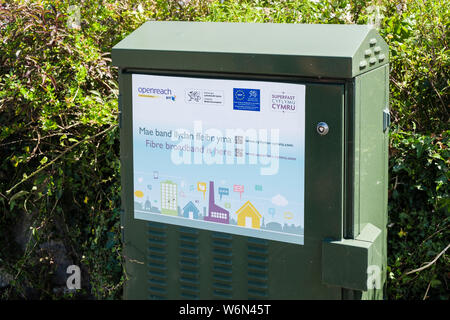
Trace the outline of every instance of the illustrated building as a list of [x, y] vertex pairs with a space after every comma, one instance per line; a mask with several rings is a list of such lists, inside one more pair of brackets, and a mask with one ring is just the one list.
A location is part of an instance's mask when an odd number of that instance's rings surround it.
[[142, 210], [142, 204], [140, 202], [134, 201], [134, 209], [137, 210]]
[[183, 211], [183, 215], [185, 218], [194, 219], [198, 219], [199, 210], [192, 201], [190, 201], [184, 206]]
[[262, 216], [253, 205], [250, 201], [247, 201], [237, 212], [236, 210], [237, 217], [238, 215], [237, 225], [240, 226], [259, 229], [261, 224], [261, 218]]
[[144, 206], [144, 210], [147, 211], [151, 211], [152, 207], [151, 202], [148, 198], [148, 196]]
[[265, 229], [274, 231], [281, 232], [283, 231], [283, 228], [281, 224], [277, 222], [271, 222], [266, 224]]
[[171, 181], [167, 180], [162, 182], [161, 183], [161, 213], [164, 214], [176, 216], [178, 215], [177, 204], [177, 184]]
[[215, 204], [214, 195], [214, 182], [210, 180], [209, 189], [209, 202], [208, 215], [204, 217], [204, 220], [213, 222], [229, 224], [229, 212], [226, 210]]

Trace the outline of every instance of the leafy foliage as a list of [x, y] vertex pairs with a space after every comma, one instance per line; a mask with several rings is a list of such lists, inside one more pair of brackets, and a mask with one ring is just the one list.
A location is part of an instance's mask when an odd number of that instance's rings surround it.
[[[390, 94], [393, 122], [390, 147], [389, 228], [388, 241], [388, 297], [395, 299], [448, 299], [448, 255], [444, 253], [424, 270], [406, 274], [432, 260], [449, 245], [448, 199], [449, 163], [448, 138], [449, 51], [448, 46], [449, 0], [397, 0], [288, 1], [256, 0], [223, 1], [191, 0], [170, 1], [156, 0], [140, 1], [84, 0], [72, 3], [80, 9], [80, 25], [69, 25], [74, 15], [66, 1], [10, 1], [0, 4], [0, 182], [0, 269], [13, 275], [11, 286], [0, 293], [5, 298], [120, 298], [124, 279], [121, 253], [119, 213], [120, 203], [120, 170], [117, 121], [117, 70], [111, 66], [109, 55], [111, 47], [147, 20], [228, 21], [290, 23], [373, 23], [389, 45], [391, 54]], [[51, 275], [56, 272], [55, 258], [45, 245], [53, 240], [62, 241], [72, 262], [81, 266], [89, 284], [76, 294], [55, 291]], [[25, 224], [30, 230], [23, 230], [22, 246], [11, 240]]]
[[390, 47], [391, 63], [392, 67], [391, 74], [391, 83], [393, 87], [391, 91], [391, 109], [397, 128], [413, 131], [417, 129], [423, 132], [439, 132], [448, 127], [449, 115], [449, 65], [450, 61], [448, 28], [450, 19], [449, 8], [450, 1], [407, 1], [408, 11], [399, 10], [392, 2], [386, 2], [386, 16], [381, 31]]
[[[4, 294], [11, 297], [30, 297], [29, 288], [32, 283], [33, 293], [42, 298], [54, 297], [48, 274], [55, 271], [55, 264], [42, 245], [54, 239], [63, 241], [73, 262], [85, 266], [89, 272], [93, 293], [98, 297], [121, 295], [116, 288], [122, 278], [119, 233], [119, 171], [117, 125], [117, 92], [116, 73], [111, 68], [107, 52], [102, 52], [101, 35], [89, 29], [85, 32], [67, 28], [67, 17], [61, 13], [61, 8], [36, 4], [22, 5], [14, 3], [3, 5], [2, 13], [0, 56], [1, 61], [0, 88], [0, 153], [2, 161], [0, 165], [0, 240], [3, 248], [0, 253], [3, 267], [15, 275], [13, 289]], [[31, 221], [31, 236], [23, 251], [18, 249], [12, 240], [14, 228], [25, 217]]]
[[399, 131], [391, 134], [391, 153], [390, 162], [391, 184], [389, 189], [390, 197], [389, 206], [388, 289], [392, 298], [401, 299], [415, 299], [427, 296], [436, 299], [448, 299], [448, 274], [449, 258], [445, 255], [430, 267], [423, 271], [410, 274], [405, 273], [421, 266], [422, 262], [430, 262], [442, 251], [446, 248], [449, 243], [450, 230], [449, 225], [450, 221], [449, 210], [450, 206], [448, 182], [450, 178], [448, 167], [450, 160], [449, 140], [450, 132], [446, 131], [439, 135], [424, 135]]

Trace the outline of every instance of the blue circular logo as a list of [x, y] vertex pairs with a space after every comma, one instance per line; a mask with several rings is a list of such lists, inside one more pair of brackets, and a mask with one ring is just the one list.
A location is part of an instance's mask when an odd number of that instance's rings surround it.
[[243, 100], [245, 98], [245, 94], [244, 91], [240, 90], [239, 90], [235, 92], [235, 98], [238, 100]]

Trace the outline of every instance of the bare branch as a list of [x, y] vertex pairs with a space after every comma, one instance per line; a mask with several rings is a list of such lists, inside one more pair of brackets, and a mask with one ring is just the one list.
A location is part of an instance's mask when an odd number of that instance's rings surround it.
[[439, 253], [432, 261], [421, 267], [407, 272], [403, 275], [407, 275], [413, 273], [422, 271], [426, 269], [435, 263], [446, 251], [450, 246], [450, 243], [446, 248]]
[[13, 190], [18, 186], [46, 168], [57, 161], [60, 158], [65, 154], [73, 149], [80, 144], [84, 142], [86, 142], [104, 134], [109, 131], [116, 127], [118, 125], [113, 125], [108, 128], [98, 133], [93, 136], [86, 138], [76, 143], [65, 150], [51, 161], [25, 178], [24, 178], [19, 182], [13, 186], [13, 187], [6, 191], [6, 193], [8, 196], [11, 192]]

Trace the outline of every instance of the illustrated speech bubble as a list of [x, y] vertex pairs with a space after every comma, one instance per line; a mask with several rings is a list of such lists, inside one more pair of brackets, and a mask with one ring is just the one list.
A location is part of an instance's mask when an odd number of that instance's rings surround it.
[[242, 185], [234, 185], [233, 187], [233, 191], [236, 192], [240, 193], [240, 199], [242, 198], [242, 194], [244, 191], [244, 186]]
[[222, 200], [222, 196], [225, 195], [229, 196], [227, 195], [229, 195], [229, 190], [228, 188], [220, 187], [219, 187], [218, 191], [220, 196], [220, 200]]
[[275, 214], [275, 208], [269, 208], [268, 211], [269, 213], [272, 217], [273, 218]]
[[288, 220], [292, 219], [293, 217], [293, 213], [288, 211], [286, 212], [284, 212], [284, 218]]
[[206, 183], [204, 182], [198, 182], [197, 185], [197, 190], [203, 193], [203, 199], [205, 199], [206, 187]]

